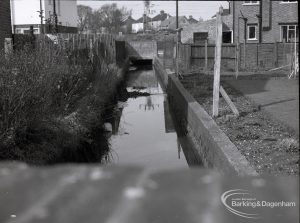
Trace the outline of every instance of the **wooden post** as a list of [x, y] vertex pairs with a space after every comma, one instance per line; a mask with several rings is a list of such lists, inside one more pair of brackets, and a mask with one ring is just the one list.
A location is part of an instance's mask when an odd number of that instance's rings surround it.
[[72, 34], [72, 51], [76, 50], [75, 49], [75, 43], [74, 34]]
[[226, 92], [223, 88], [224, 87], [220, 86], [220, 92], [222, 96], [229, 106], [234, 114], [237, 116], [239, 116], [239, 114], [238, 110], [231, 100], [227, 93]]
[[246, 43], [244, 39], [243, 48], [243, 59], [244, 60], [243, 63], [244, 61], [243, 66], [244, 70], [246, 67]]
[[208, 41], [206, 38], [205, 43], [205, 72], [207, 72], [208, 68]]
[[236, 46], [236, 52], [235, 56], [236, 54], [235, 61], [235, 72], [236, 80], [239, 74], [239, 44], [237, 41]]
[[298, 66], [297, 62], [298, 58], [297, 57], [297, 33], [295, 29], [295, 33], [294, 48], [294, 78], [296, 78], [297, 74], [297, 64]]
[[5, 58], [8, 59], [12, 53], [13, 49], [13, 42], [12, 38], [5, 38], [4, 42], [4, 46]]
[[256, 59], [257, 69], [260, 68], [259, 59], [259, 45], [257, 42], [256, 47], [256, 52], [257, 50], [256, 55]]
[[91, 39], [89, 39], [89, 52], [91, 61], [93, 62], [93, 56], [94, 58], [93, 51], [93, 40]]
[[89, 49], [89, 34], [87, 32], [86, 37], [86, 43], [85, 41], [86, 45], [86, 49]]
[[213, 96], [213, 117], [217, 117], [218, 116], [219, 102], [219, 97], [220, 91], [219, 93], [220, 83], [220, 75], [221, 57], [222, 37], [222, 24], [221, 11], [222, 9], [220, 7], [220, 11], [217, 13], [216, 24], [216, 33], [215, 48], [215, 52], [214, 71], [214, 77]]
[[274, 46], [273, 51], [274, 66], [275, 67], [277, 67], [278, 63], [278, 44], [276, 41], [273, 46]]
[[81, 34], [79, 34], [79, 46], [78, 48], [80, 51], [81, 47]]
[[99, 57], [98, 44], [98, 35], [96, 34], [95, 38], [96, 44], [95, 48], [96, 46], [96, 53], [97, 57]]

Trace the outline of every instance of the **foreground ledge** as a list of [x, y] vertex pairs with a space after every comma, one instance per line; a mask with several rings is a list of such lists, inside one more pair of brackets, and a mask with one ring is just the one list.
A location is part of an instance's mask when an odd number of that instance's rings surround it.
[[[238, 178], [234, 176], [223, 176], [211, 170], [203, 169], [180, 170], [165, 172], [150, 172], [146, 169], [138, 167], [128, 167], [120, 166], [102, 167], [98, 165], [66, 165], [47, 167], [30, 167], [21, 163], [0, 163], [0, 197], [1, 201], [0, 216], [0, 222], [32, 223], [37, 222], [53, 223], [96, 222], [110, 223], [114, 222], [129, 223], [141, 223], [152, 222], [163, 223], [170, 222], [174, 223], [225, 222], [298, 222], [299, 216], [299, 190], [298, 177], [248, 177]], [[249, 194], [242, 197], [249, 197], [254, 198], [258, 201], [295, 202], [296, 207], [269, 207], [257, 208], [247, 207], [242, 210], [251, 213], [257, 213], [260, 218], [250, 221], [229, 211], [222, 202], [221, 198], [224, 193], [236, 189], [247, 190]], [[229, 197], [226, 202], [230, 201]]]

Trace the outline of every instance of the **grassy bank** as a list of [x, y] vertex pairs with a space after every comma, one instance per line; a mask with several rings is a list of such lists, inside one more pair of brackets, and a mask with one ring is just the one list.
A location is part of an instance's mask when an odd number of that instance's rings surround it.
[[63, 50], [59, 47], [38, 49], [33, 49], [29, 47], [16, 52], [5, 59], [3, 54], [0, 55], [0, 160], [18, 160], [33, 164], [50, 164], [64, 162], [105, 162], [109, 156], [109, 147], [103, 128], [103, 118], [116, 89], [119, 79], [117, 75], [118, 69], [115, 65], [108, 65], [104, 58], [94, 55], [93, 60], [90, 59], [88, 51], [84, 49], [77, 52], [73, 51]]

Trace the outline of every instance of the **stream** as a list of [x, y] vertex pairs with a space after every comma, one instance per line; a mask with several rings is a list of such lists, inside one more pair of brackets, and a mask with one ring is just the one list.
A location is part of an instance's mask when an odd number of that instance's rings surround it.
[[130, 92], [136, 91], [149, 93], [149, 96], [141, 96], [134, 98], [130, 98], [125, 102], [118, 102], [116, 115], [114, 117], [112, 122], [113, 130], [110, 140], [112, 159], [111, 164], [126, 165], [138, 165], [153, 170], [161, 170], [184, 169], [194, 166], [202, 165], [199, 156], [187, 138], [177, 126], [173, 116], [170, 110], [167, 95], [162, 89], [154, 69], [150, 68], [133, 70], [128, 71], [127, 78], [127, 91]]

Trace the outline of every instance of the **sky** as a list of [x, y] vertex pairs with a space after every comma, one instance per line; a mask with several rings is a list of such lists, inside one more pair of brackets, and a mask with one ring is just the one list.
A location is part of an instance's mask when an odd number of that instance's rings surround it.
[[[183, 15], [187, 16], [191, 15], [198, 20], [201, 16], [205, 20], [209, 19], [218, 11], [220, 6], [223, 6], [223, 8], [228, 8], [228, 1], [179, 1], [179, 16], [183, 16]], [[132, 9], [132, 16], [135, 20], [141, 17], [144, 11], [144, 1], [111, 1], [89, 0], [78, 0], [77, 3], [78, 4], [86, 5], [91, 7], [94, 9], [99, 9], [102, 5], [112, 3], [117, 3], [118, 6], [121, 7], [125, 6], [128, 9]], [[153, 14], [150, 14], [150, 17], [154, 17], [156, 15], [162, 10], [163, 10], [173, 16], [177, 15], [176, 14], [176, 1], [151, 1], [150, 3], [151, 7], [151, 11], [153, 11]]]

